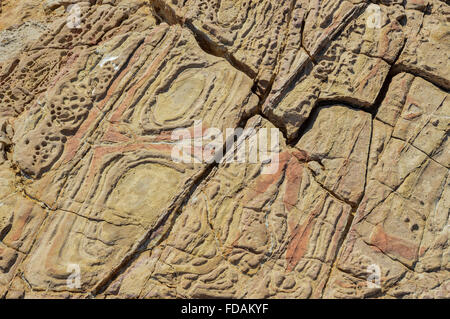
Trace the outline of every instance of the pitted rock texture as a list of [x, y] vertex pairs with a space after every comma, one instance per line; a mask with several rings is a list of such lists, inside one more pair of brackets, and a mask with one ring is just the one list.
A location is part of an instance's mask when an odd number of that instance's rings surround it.
[[[374, 1], [354, 0], [225, 1], [211, 0], [88, 0], [6, 1], [1, 2], [0, 23], [0, 298], [450, 298], [450, 252], [449, 244], [450, 178], [449, 5], [441, 0]], [[179, 138], [190, 143], [180, 148]], [[238, 129], [235, 137], [228, 130]]]

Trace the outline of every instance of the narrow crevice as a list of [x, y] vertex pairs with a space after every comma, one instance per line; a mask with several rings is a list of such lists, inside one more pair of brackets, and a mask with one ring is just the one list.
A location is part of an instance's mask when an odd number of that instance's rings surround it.
[[338, 244], [331, 268], [325, 284], [322, 296], [322, 298], [332, 274], [333, 270], [337, 269], [337, 266], [339, 254], [347, 238], [351, 228], [353, 224], [354, 219], [361, 203], [364, 197], [367, 188], [368, 178], [368, 169], [370, 157], [370, 153], [372, 144], [373, 128], [373, 119], [371, 122], [372, 127], [370, 135], [368, 150], [366, 166], [365, 177], [365, 182], [363, 192], [360, 198], [357, 203], [352, 204], [348, 203], [352, 206], [352, 211], [348, 218], [342, 237]]
[[[303, 64], [302, 68], [292, 75], [287, 79], [283, 88], [274, 104], [280, 103], [288, 93], [295, 85], [304, 74], [304, 70], [308, 68], [308, 62], [314, 66], [318, 64], [318, 59], [332, 45], [334, 39], [340, 35], [345, 28], [353, 19], [357, 19], [364, 11], [366, 5], [361, 5], [359, 6], [355, 6], [352, 10], [348, 12], [347, 16], [343, 18], [342, 26], [333, 33], [327, 41], [318, 45], [314, 52], [312, 53], [304, 47], [303, 35], [307, 16], [303, 20], [301, 28], [301, 48], [308, 56], [307, 63]], [[339, 104], [357, 109], [365, 110], [370, 108], [370, 104], [363, 104], [363, 102], [354, 99], [350, 98], [340, 100], [336, 99], [322, 99], [318, 98], [314, 105], [312, 106], [312, 110], [305, 122], [301, 125], [295, 136], [288, 138], [287, 129], [284, 124], [280, 122], [279, 123], [274, 119], [270, 122], [279, 129], [283, 134], [289, 146], [293, 146], [300, 140], [306, 129], [311, 122], [311, 117], [316, 108], [325, 105]], [[264, 104], [267, 96], [262, 101], [262, 105]], [[269, 95], [271, 91], [271, 86], [267, 93]]]
[[318, 183], [322, 189], [326, 191], [332, 197], [340, 202], [349, 206], [352, 208], [352, 212], [355, 212], [357, 208], [357, 203], [354, 203], [349, 201], [338, 194], [332, 190], [328, 188], [314, 178], [314, 181]]
[[[209, 40], [208, 37], [195, 27], [191, 21], [178, 17], [176, 13], [162, 1], [158, 0], [152, 0], [149, 4], [156, 17], [161, 20], [170, 25], [179, 25], [186, 28], [192, 32], [197, 43], [204, 52], [226, 60], [236, 69], [245, 74], [255, 82], [257, 75], [249, 66], [242, 62], [237, 60], [234, 56], [227, 51], [225, 47]], [[253, 87], [252, 91], [259, 96], [260, 96], [257, 91], [257, 84]]]
[[393, 139], [401, 141], [405, 143], [424, 155], [431, 161], [440, 166], [447, 169], [450, 169], [450, 167], [447, 167], [443, 164], [439, 162], [431, 156], [424, 151], [419, 148], [411, 143], [412, 142], [407, 141], [395, 136], [391, 136], [390, 139]]
[[234, 68], [247, 75], [250, 79], [255, 80], [257, 75], [251, 68], [244, 63], [238, 60], [231, 54], [227, 51], [225, 47], [218, 44], [212, 41], [210, 41], [206, 35], [195, 27], [191, 21], [187, 21], [183, 24], [192, 32], [198, 44], [202, 50], [211, 55], [222, 58], [228, 61]]
[[450, 88], [444, 84], [439, 82], [439, 79], [435, 79], [437, 78], [431, 74], [430, 74], [425, 71], [420, 70], [409, 67], [402, 64], [397, 64], [393, 66], [393, 73], [397, 74], [404, 73], [408, 73], [416, 77], [419, 77], [435, 86], [444, 92], [448, 94], [450, 94]]
[[[295, 9], [296, 1], [294, 0], [291, 3], [287, 17], [287, 24], [284, 36], [283, 44], [282, 44], [280, 49], [275, 60], [276, 64], [272, 75], [263, 93], [257, 94], [258, 83], [255, 79], [254, 86], [252, 91], [258, 95], [260, 99], [260, 102], [258, 107], [258, 111], [261, 117], [263, 113], [262, 111], [262, 107], [265, 103], [267, 99], [272, 91], [273, 85], [279, 73], [280, 64], [284, 54], [286, 53], [286, 50], [289, 39], [289, 32], [291, 23], [293, 18], [293, 14]], [[277, 125], [271, 121], [267, 118], [266, 119], [270, 122], [281, 131], [281, 126]], [[300, 37], [303, 38], [303, 24], [300, 33]], [[283, 132], [283, 135], [286, 136], [288, 132]]]
[[[170, 221], [170, 226], [166, 233], [167, 237], [177, 218], [181, 213], [184, 207], [188, 202], [192, 195], [203, 181], [207, 179], [214, 170], [219, 164], [219, 160], [208, 166], [206, 168], [202, 173], [195, 177], [195, 180], [187, 192], [181, 195], [184, 199], [178, 204], [179, 206], [170, 211], [159, 221], [157, 225], [142, 238], [136, 246], [136, 249], [123, 259], [121, 263], [103, 280], [96, 285], [92, 292], [94, 296], [106, 290], [111, 282], [127, 269], [130, 264], [134, 261], [148, 244], [152, 238], [153, 235]], [[49, 211], [56, 211], [56, 209], [52, 208], [38, 199], [31, 196], [24, 191], [23, 177], [19, 170], [20, 183], [22, 195], [32, 201]], [[244, 115], [239, 124], [238, 127], [245, 127], [246, 124], [249, 118], [255, 114]], [[118, 74], [127, 66], [131, 58], [142, 43], [141, 42], [130, 56]], [[233, 143], [224, 143], [223, 149], [228, 150], [227, 148], [233, 147]], [[164, 236], [159, 240], [165, 240]], [[202, 48], [201, 40], [199, 44]], [[226, 152], [222, 152], [224, 155]]]
[[372, 143], [373, 127], [373, 119], [371, 122], [372, 127], [370, 135], [368, 150], [366, 166], [365, 179], [365, 183], [363, 193], [357, 203], [352, 204], [348, 203], [352, 206], [352, 211], [348, 218], [342, 237], [338, 244], [331, 268], [325, 284], [324, 289], [322, 293], [322, 298], [332, 274], [333, 270], [337, 269], [338, 258], [342, 248], [347, 238], [354, 221], [356, 214], [363, 199], [367, 188], [368, 170], [369, 163], [370, 157], [370, 152]]
[[321, 183], [314, 179], [321, 187], [325, 191], [336, 200], [351, 207], [351, 211], [348, 215], [345, 227], [337, 244], [334, 256], [333, 257], [332, 262], [322, 293], [322, 298], [325, 291], [329, 280], [334, 269], [337, 269], [338, 257], [341, 250], [347, 238], [349, 233], [355, 217], [355, 213], [357, 209], [357, 203], [353, 203], [343, 198], [339, 195], [326, 187]]
[[[223, 144], [222, 149], [217, 153], [223, 155], [215, 159], [213, 163], [209, 164], [198, 176], [194, 177], [194, 181], [185, 193], [180, 195], [181, 199], [175, 204], [173, 209], [169, 209], [165, 215], [158, 221], [156, 225], [149, 230], [141, 239], [137, 244], [135, 249], [122, 259], [121, 263], [116, 267], [89, 292], [94, 296], [96, 296], [105, 292], [110, 285], [115, 280], [128, 269], [137, 258], [144, 252], [149, 250], [148, 247], [162, 229], [164, 233], [153, 246], [157, 246], [167, 239], [171, 232], [177, 219], [181, 214], [196, 190], [202, 185], [213, 175], [220, 164], [221, 160], [235, 145], [230, 139]], [[250, 114], [243, 116], [237, 127], [246, 127], [248, 120], [256, 114]], [[234, 136], [230, 137], [234, 139]]]
[[379, 250], [379, 252], [388, 258], [395, 263], [401, 264], [404, 267], [408, 270], [412, 272], [414, 272], [414, 270], [413, 266], [410, 266], [406, 264], [400, 260], [391, 256], [387, 253], [386, 253], [380, 248], [376, 245], [368, 242], [363, 239], [364, 243], [369, 246], [377, 250]]
[[163, 242], [171, 232], [177, 219], [181, 214], [184, 208], [195, 191], [210, 174], [217, 165], [211, 165], [204, 170], [200, 175], [196, 177], [186, 193], [182, 196], [183, 198], [179, 204], [174, 208], [166, 213], [155, 226], [150, 229], [139, 241], [135, 248], [126, 256], [122, 260], [118, 265], [93, 288], [90, 292], [94, 297], [105, 292], [114, 281], [128, 269], [129, 269], [133, 262], [137, 260], [142, 253], [148, 250], [148, 246], [154, 237], [156, 237], [159, 231], [167, 227], [168, 229], [164, 231], [164, 235], [154, 244], [156, 246]]
[[[277, 55], [275, 69], [265, 90], [262, 94], [257, 94], [260, 100], [258, 106], [257, 110], [257, 114], [270, 123], [281, 132], [285, 141], [287, 141], [288, 132], [284, 126], [277, 123], [267, 116], [263, 111], [263, 107], [267, 100], [271, 92], [276, 79], [279, 74], [280, 63], [283, 56], [286, 52], [287, 43], [289, 40], [289, 31], [293, 15], [295, 9], [296, 1], [292, 1], [290, 7], [289, 12], [287, 18], [288, 23], [287, 24], [285, 32], [285, 37], [282, 45]], [[252, 89], [253, 93], [257, 93], [258, 82], [254, 80], [254, 86]], [[305, 20], [303, 20], [300, 33], [301, 42], [303, 38], [303, 33]]]
[[[16, 193], [20, 193], [22, 197], [34, 203], [43, 209], [48, 212], [58, 213], [61, 212], [71, 214], [90, 221], [97, 222], [103, 222], [111, 225], [118, 226], [134, 226], [143, 228], [142, 224], [134, 223], [124, 223], [118, 224], [104, 219], [96, 218], [80, 214], [76, 212], [61, 208], [53, 207], [36, 197], [28, 193], [25, 188], [26, 187], [24, 179], [28, 179], [29, 178], [19, 170], [16, 165], [12, 165], [16, 175], [16, 179], [14, 183], [16, 189]], [[0, 234], [0, 240], [2, 237]]]
[[347, 238], [354, 220], [354, 212], [352, 211], [349, 215], [343, 232], [341, 237], [337, 245], [337, 247], [335, 253], [333, 257], [333, 261], [330, 267], [330, 270], [327, 277], [325, 284], [324, 284], [322, 293], [321, 297], [323, 298], [325, 292], [328, 285], [330, 279], [334, 270], [338, 269], [339, 254]]
[[314, 105], [308, 117], [307, 118], [300, 127], [297, 132], [295, 137], [291, 139], [292, 140], [287, 139], [287, 143], [289, 146], [294, 147], [298, 144], [300, 140], [312, 127], [316, 119], [321, 108], [316, 105], [318, 104]]
[[175, 12], [174, 12], [172, 8], [171, 8], [162, 0], [151, 0], [147, 2], [147, 4], [150, 8], [151, 12], [156, 16], [159, 21], [160, 19], [160, 23], [166, 23], [170, 25], [176, 25], [178, 24], [182, 26], [184, 25], [184, 21], [179, 17], [178, 18]]
[[[189, 21], [182, 21], [169, 7], [159, 11], [154, 9], [163, 2], [156, 0], [151, 0], [149, 4], [153, 11], [159, 23], [165, 22], [171, 25], [180, 25], [190, 30], [193, 34], [199, 46], [207, 53], [227, 60], [233, 67], [247, 75], [254, 81], [253, 92], [260, 97], [257, 112], [243, 117], [237, 127], [246, 127], [248, 120], [256, 114], [271, 123], [281, 131], [288, 145], [295, 146], [304, 135], [311, 129], [321, 109], [326, 106], [338, 105], [370, 113], [374, 119], [382, 103], [385, 99], [393, 78], [400, 73], [406, 72], [422, 78], [448, 93], [448, 89], [428, 79], [428, 75], [395, 63], [399, 57], [404, 48], [406, 41], [388, 73], [373, 105], [366, 105], [350, 98], [341, 100], [337, 99], [318, 99], [308, 117], [299, 129], [295, 138], [290, 141], [286, 138], [287, 134], [286, 129], [277, 125], [262, 112], [262, 108], [271, 90], [277, 75], [277, 69], [273, 74], [267, 88], [262, 95], [258, 91], [257, 74], [246, 65], [239, 61], [222, 46], [211, 41]], [[94, 288], [90, 293], [94, 296], [104, 293], [114, 281], [128, 269], [144, 251], [149, 251], [148, 247], [163, 229], [163, 235], [157, 239], [156, 246], [164, 242], [171, 233], [176, 221], [188, 204], [194, 193], [208, 181], [215, 174], [221, 162], [217, 159], [214, 163], [208, 164], [204, 170], [194, 177], [192, 182], [184, 193], [180, 194], [173, 208], [166, 211], [163, 217], [157, 222], [156, 226], [147, 231], [130, 253], [108, 274]], [[351, 210], [347, 219], [345, 227], [339, 240], [328, 276], [322, 294], [325, 292], [329, 280], [334, 269], [337, 269], [338, 257], [351, 229], [355, 215], [364, 197], [367, 186], [367, 179], [373, 130], [373, 119], [366, 169], [364, 192], [358, 203], [350, 203], [337, 194], [320, 184], [322, 188], [334, 198], [350, 206]], [[23, 196], [35, 202], [48, 211], [56, 211], [43, 202], [29, 195], [22, 186], [21, 192]], [[223, 157], [236, 144], [226, 141], [220, 152]], [[301, 47], [306, 53], [313, 64], [317, 64], [313, 55], [305, 49], [302, 42]], [[26, 278], [21, 278], [28, 284], [30, 289], [34, 290]], [[134, 51], [124, 66], [128, 65], [129, 61], [136, 51]], [[293, 77], [300, 79], [301, 71]], [[302, 37], [305, 20], [303, 21], [302, 30]], [[284, 53], [285, 46], [279, 53]], [[73, 213], [84, 218], [90, 218]], [[41, 226], [47, 221], [45, 219]]]
[[375, 119], [379, 109], [381, 106], [387, 95], [390, 86], [394, 77], [400, 73], [393, 67], [391, 67], [390, 71], [389, 71], [381, 88], [377, 96], [373, 105], [369, 110], [372, 116], [373, 121]]
[[370, 125], [371, 123], [371, 127], [369, 141], [367, 157], [366, 164], [364, 189], [362, 194], [356, 205], [356, 211], [358, 210], [360, 205], [362, 201], [365, 196], [368, 184], [369, 174], [369, 163], [371, 156], [372, 145], [374, 126], [374, 119], [372, 119]]
[[316, 60], [313, 55], [309, 52], [309, 50], [305, 48], [304, 43], [303, 37], [304, 35], [305, 26], [307, 18], [307, 16], [305, 16], [302, 22], [301, 26], [301, 30], [300, 34], [301, 38], [300, 45], [301, 47], [305, 52], [306, 53], [313, 64], [316, 65], [318, 64]]
[[351, 97], [337, 98], [321, 98], [319, 97], [318, 99], [315, 107], [318, 108], [330, 106], [337, 106], [337, 105], [346, 107], [354, 110], [361, 111], [365, 112], [366, 113], [372, 114], [372, 109], [375, 104], [375, 103], [372, 105]]

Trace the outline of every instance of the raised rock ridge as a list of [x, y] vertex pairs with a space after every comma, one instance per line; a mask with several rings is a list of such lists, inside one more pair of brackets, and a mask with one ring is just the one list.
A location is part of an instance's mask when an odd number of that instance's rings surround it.
[[[1, 2], [0, 21], [0, 298], [450, 298], [450, 250], [449, 246], [450, 184], [450, 96], [450, 5], [442, 0], [322, 0], [253, 1], [219, 0], [82, 0], [12, 1]], [[180, 149], [178, 134], [189, 135], [190, 145]], [[230, 129], [244, 128], [236, 136], [228, 135]]]

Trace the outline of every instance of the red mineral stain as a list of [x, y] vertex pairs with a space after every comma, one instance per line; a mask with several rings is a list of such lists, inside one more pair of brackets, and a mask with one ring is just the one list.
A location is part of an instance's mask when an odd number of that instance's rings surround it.
[[111, 96], [116, 92], [117, 92], [117, 87], [122, 79], [129, 71], [134, 64], [139, 58], [144, 48], [143, 45], [136, 50], [134, 54], [131, 58], [128, 65], [127, 66], [119, 75], [113, 82], [109, 88], [104, 99], [98, 104], [98, 109], [103, 109], [104, 105], [108, 102]]
[[375, 78], [376, 74], [379, 73], [380, 67], [380, 63], [382, 63], [380, 60], [372, 69], [366, 77], [362, 79], [359, 86], [358, 87], [358, 91], [361, 95], [362, 94], [365, 92], [367, 86], [369, 86], [369, 80]]
[[265, 193], [268, 189], [271, 186], [278, 182], [280, 178], [284, 171], [287, 161], [290, 159], [291, 155], [287, 152], [281, 152], [279, 157], [280, 161], [280, 164], [276, 173], [274, 174], [270, 174], [262, 175], [258, 176], [258, 177], [254, 185], [255, 185], [254, 190], [258, 193]]
[[409, 260], [410, 261], [415, 261], [417, 258], [417, 252], [418, 248], [417, 246], [402, 239], [394, 236], [392, 236], [386, 233], [381, 225], [377, 225], [370, 238], [370, 243], [386, 253]]
[[74, 157], [76, 153], [79, 148], [80, 142], [83, 136], [87, 131], [89, 127], [95, 120], [98, 116], [100, 112], [96, 109], [95, 108], [90, 111], [88, 116], [87, 118], [82, 124], [75, 135], [71, 137], [69, 137], [65, 145], [65, 153], [64, 162], [68, 162], [69, 161]]
[[27, 201], [28, 202], [22, 203], [20, 208], [17, 208], [21, 210], [21, 214], [16, 214], [20, 216], [19, 217], [18, 219], [14, 224], [13, 231], [9, 234], [8, 239], [12, 242], [14, 242], [20, 240], [23, 231], [25, 227], [30, 220], [31, 213], [35, 204], [31, 202]]
[[126, 136], [117, 131], [114, 127], [110, 126], [105, 133], [102, 138], [102, 141], [105, 142], [114, 142], [118, 143], [123, 142], [128, 142], [130, 139]]
[[300, 162], [305, 162], [310, 161], [310, 157], [308, 153], [306, 151], [302, 150], [295, 150], [290, 153], [295, 156]]
[[304, 256], [307, 251], [310, 235], [314, 226], [316, 222], [312, 215], [310, 216], [307, 221], [303, 224], [296, 227], [292, 233], [291, 238], [286, 251], [286, 259], [288, 263], [287, 267], [287, 271], [292, 271], [303, 256]]
[[297, 161], [295, 157], [290, 161], [286, 170], [286, 190], [283, 198], [283, 202], [287, 211], [290, 211], [293, 206], [295, 206], [298, 200], [299, 191], [302, 179], [303, 169], [303, 165]]
[[[111, 122], [115, 122], [119, 121], [126, 109], [130, 106], [133, 99], [137, 90], [142, 87], [148, 79], [157, 69], [160, 64], [164, 59], [167, 55], [171, 48], [170, 46], [166, 46], [165, 50], [150, 64], [145, 73], [142, 77], [136, 84], [136, 85], [129, 89], [126, 96], [124, 100], [114, 113], [111, 118]], [[138, 53], [140, 54], [136, 54], [134, 58], [139, 57], [141, 52]], [[138, 51], [142, 51], [143, 47], [141, 47]], [[126, 72], [121, 73], [126, 75]]]

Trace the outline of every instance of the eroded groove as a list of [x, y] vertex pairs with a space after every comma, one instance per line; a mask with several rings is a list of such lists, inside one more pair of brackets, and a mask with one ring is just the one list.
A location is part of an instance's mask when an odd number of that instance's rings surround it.
[[[247, 75], [250, 79], [255, 80], [257, 74], [246, 65], [236, 59], [233, 55], [228, 52], [224, 46], [221, 46], [214, 42], [208, 41], [208, 37], [201, 32], [189, 21], [185, 21], [180, 18], [161, 0], [152, 0], [149, 4], [160, 18], [169, 25], [179, 25], [188, 28], [193, 34], [199, 46], [207, 53], [227, 60], [233, 67]], [[253, 93], [257, 93], [256, 88]]]
[[442, 83], [437, 82], [433, 77], [428, 74], [418, 70], [405, 66], [401, 64], [397, 64], [393, 66], [393, 73], [396, 75], [402, 73], [408, 73], [414, 75], [415, 77], [419, 77], [435, 86], [445, 93], [450, 94], [450, 88], [448, 87], [443, 86]]
[[[0, 297], [67, 296], [89, 298], [112, 296], [145, 298], [284, 297], [297, 298], [423, 296], [421, 291], [407, 291], [420, 272], [422, 284], [433, 291], [445, 284], [438, 279], [448, 274], [442, 266], [441, 238], [445, 238], [446, 190], [449, 166], [441, 151], [447, 144], [445, 109], [449, 91], [440, 57], [432, 52], [437, 61], [428, 60], [425, 49], [436, 50], [447, 47], [439, 36], [415, 38], [404, 32], [412, 25], [417, 36], [426, 34], [439, 23], [446, 2], [433, 0], [423, 8], [421, 3], [392, 5], [377, 1], [321, 3], [306, 7], [293, 0], [285, 3], [237, 3], [191, 1], [187, 9], [176, 10], [188, 1], [149, 0], [142, 7], [122, 2], [116, 14], [116, 3], [106, 6], [91, 0], [87, 18], [92, 24], [78, 37], [62, 25], [37, 47], [27, 46], [11, 65], [0, 64], [1, 76], [0, 110], [8, 119], [0, 121], [0, 190], [12, 193], [5, 197], [1, 192], [0, 213], [6, 212], [6, 224], [0, 215], [0, 238], [6, 246], [26, 256], [11, 267], [11, 275], [0, 289]], [[282, 133], [281, 166], [272, 174], [262, 174], [270, 162], [238, 166], [220, 163], [231, 148], [248, 147], [253, 135], [240, 144], [242, 135], [225, 140], [213, 163], [199, 166], [179, 164], [169, 153], [175, 143], [170, 135], [177, 128], [191, 130], [200, 119], [209, 128], [277, 127]], [[388, 269], [391, 280], [379, 291], [365, 292], [364, 269], [369, 261]], [[388, 18], [380, 31], [365, 32], [368, 4], [380, 4]], [[73, 262], [81, 264], [83, 284], [80, 289], [66, 288], [64, 266]], [[49, 142], [61, 154], [61, 161], [27, 161], [32, 156], [44, 157]], [[93, 55], [76, 63], [59, 55], [89, 52]], [[79, 114], [81, 97], [93, 102], [86, 113]], [[17, 233], [23, 244], [17, 249], [10, 236]], [[83, 126], [66, 125], [71, 114]], [[414, 103], [406, 104], [402, 96], [407, 93]], [[406, 273], [396, 274], [397, 266]], [[34, 61], [44, 65], [32, 68]]]
[[[202, 186], [204, 182], [212, 176], [227, 152], [233, 148], [236, 145], [230, 141], [236, 137], [232, 136], [229, 140], [225, 141], [221, 151], [217, 152], [220, 156], [213, 163], [209, 164], [201, 174], [196, 177], [186, 193], [181, 196], [180, 202], [177, 207], [167, 212], [150, 231], [148, 231], [140, 241], [135, 249], [125, 257], [119, 265], [108, 275], [96, 285], [90, 293], [94, 296], [104, 293], [111, 283], [127, 270], [138, 257], [141, 254], [149, 249], [148, 247], [150, 243], [155, 238], [151, 237], [159, 232], [162, 229], [164, 233], [153, 246], [156, 246], [164, 241], [169, 235], [176, 221], [198, 187]], [[250, 116], [243, 117], [237, 127], [240, 128], [246, 127], [248, 121], [253, 114], [248, 115]]]
[[352, 211], [347, 220], [345, 228], [342, 236], [337, 246], [337, 247], [330, 270], [329, 272], [321, 295], [323, 299], [324, 295], [324, 294], [328, 286], [329, 281], [333, 273], [337, 268], [338, 270], [337, 264], [339, 260], [338, 259], [339, 255], [344, 244], [347, 238], [354, 220], [355, 215], [356, 214]]

